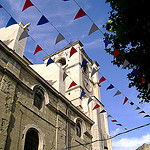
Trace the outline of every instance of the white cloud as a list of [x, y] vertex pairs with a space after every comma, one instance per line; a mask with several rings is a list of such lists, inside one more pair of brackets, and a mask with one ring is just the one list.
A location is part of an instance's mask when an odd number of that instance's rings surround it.
[[146, 144], [150, 143], [150, 132], [149, 134], [139, 137], [124, 138], [123, 138], [119, 140], [113, 140], [112, 144], [113, 146], [113, 150], [133, 150], [137, 149], [137, 148], [145, 143], [148, 143]]
[[120, 132], [121, 132], [120, 128], [118, 128], [115, 130], [110, 132], [110, 135], [113, 136], [119, 133]]
[[89, 48], [93, 47], [91, 48], [101, 47], [99, 46], [103, 44], [103, 39], [97, 39], [95, 40], [94, 40], [90, 42], [84, 44], [86, 48], [87, 46], [88, 48], [91, 47]]

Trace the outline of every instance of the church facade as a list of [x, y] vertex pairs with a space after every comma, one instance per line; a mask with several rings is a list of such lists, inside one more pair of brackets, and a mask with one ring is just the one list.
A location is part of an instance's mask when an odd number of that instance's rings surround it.
[[[110, 138], [108, 129], [107, 114], [99, 114], [99, 112], [105, 108], [101, 101], [100, 90], [98, 84], [99, 79], [97, 71], [91, 78], [92, 68], [99, 69], [99, 64], [95, 61], [93, 62], [86, 54], [82, 47], [82, 43], [78, 41], [42, 59], [45, 62], [42, 64], [34, 65], [23, 56], [26, 41], [26, 37], [20, 40], [20, 36], [24, 31], [28, 32], [28, 29], [21, 23], [5, 28], [0, 29], [0, 102], [1, 115], [0, 118], [1, 123], [0, 130], [0, 149], [5, 150], [62, 150], [68, 149], [76, 150], [74, 149], [87, 150], [97, 150], [112, 149], [111, 140], [104, 140]], [[77, 52], [70, 57], [70, 51], [73, 46]], [[55, 62], [47, 66], [47, 61], [51, 58]], [[81, 69], [81, 65], [84, 58], [88, 62]], [[72, 80], [77, 84], [73, 87], [69, 87]], [[80, 99], [81, 92], [84, 90], [86, 94]], [[97, 104], [101, 106], [97, 109], [93, 110], [93, 107]], [[89, 98], [93, 99], [88, 105]], [[67, 76], [64, 79], [64, 71]], [[96, 140], [101, 140], [93, 143]]]

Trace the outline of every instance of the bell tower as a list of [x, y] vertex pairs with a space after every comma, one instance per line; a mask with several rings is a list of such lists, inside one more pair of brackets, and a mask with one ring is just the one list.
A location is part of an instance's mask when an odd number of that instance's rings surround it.
[[[80, 41], [78, 41], [62, 49], [44, 58], [43, 57], [44, 64], [30, 66], [34, 69], [38, 71], [37, 72], [47, 80], [50, 81], [48, 80], [56, 81], [53, 85], [58, 91], [67, 97], [70, 101], [90, 118], [96, 123], [92, 126], [92, 137], [93, 135], [92, 141], [98, 140], [101, 139], [106, 139], [110, 137], [109, 134], [108, 128], [107, 115], [106, 113], [102, 114], [99, 114], [102, 109], [103, 111], [104, 107], [104, 106], [101, 101], [100, 90], [98, 83], [99, 81], [98, 71], [93, 75], [92, 76], [92, 71], [93, 69], [97, 70], [99, 69], [99, 65], [96, 61], [92, 61], [85, 52], [83, 48], [82, 49], [83, 45]], [[104, 150], [104, 147], [108, 147], [109, 150], [112, 150], [111, 141], [104, 141], [100, 142], [96, 142], [92, 144], [93, 150]], [[47, 62], [50, 58], [56, 63], [54, 64], [50, 64], [50, 65], [46, 67]], [[100, 108], [93, 110], [93, 109], [96, 104], [99, 104]], [[83, 90], [86, 94], [81, 98], [80, 99], [81, 93]], [[82, 67], [81, 66], [84, 59], [87, 63]], [[74, 53], [70, 53], [73, 47], [76, 51]], [[70, 86], [72, 82], [75, 82], [74, 86], [70, 87]], [[88, 102], [89, 102], [89, 98], [93, 99], [92, 100], [89, 104]], [[64, 78], [64, 72], [68, 75]], [[44, 73], [46, 72], [47, 74]]]

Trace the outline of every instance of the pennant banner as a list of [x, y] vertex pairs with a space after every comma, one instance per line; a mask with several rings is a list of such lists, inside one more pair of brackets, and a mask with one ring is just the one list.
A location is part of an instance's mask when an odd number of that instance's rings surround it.
[[99, 113], [105, 113], [106, 111], [107, 110], [103, 110]]
[[63, 76], [63, 82], [65, 80], [68, 75], [64, 72], [66, 71], [64, 71]]
[[125, 69], [126, 66], [130, 64], [125, 58], [125, 61], [124, 61], [122, 69]]
[[29, 36], [26, 30], [24, 30], [20, 36], [19, 41]]
[[145, 82], [145, 78], [142, 76], [141, 80], [142, 80], [141, 84], [143, 84]]
[[130, 105], [134, 105], [134, 103], [132, 102], [130, 102]]
[[90, 97], [88, 100], [88, 106], [89, 104], [93, 99]]
[[0, 7], [1, 8], [3, 8], [1, 4]]
[[146, 115], [142, 118], [150, 117], [150, 115]]
[[145, 111], [142, 111], [137, 114], [145, 113]]
[[111, 83], [109, 87], [107, 87], [107, 91], [109, 89], [115, 88], [114, 87]]
[[134, 75], [138, 73], [139, 72], [135, 69], [133, 69], [133, 71], [129, 74]]
[[46, 66], [47, 66], [52, 63], [54, 63], [54, 62], [50, 57], [49, 59]]
[[138, 107], [134, 110], [139, 110], [141, 108], [139, 107]]
[[126, 96], [123, 104], [124, 105], [128, 100], [128, 98]]
[[93, 109], [93, 110], [99, 108], [101, 106], [97, 104], [96, 104], [94, 108]]
[[59, 34], [56, 39], [55, 45], [61, 41], [65, 39], [63, 35], [60, 33]]
[[37, 25], [41, 25], [49, 22], [47, 18], [43, 15], [42, 16], [37, 24]]
[[77, 85], [74, 81], [70, 84], [69, 88], [70, 88]]
[[94, 67], [91, 74], [91, 77], [95, 74], [98, 70], [97, 71]]
[[26, 0], [26, 1], [22, 10], [22, 12], [26, 9], [31, 6], [34, 6], [30, 0]]
[[43, 50], [38, 44], [34, 53], [34, 55], [38, 52]]
[[110, 120], [113, 122], [117, 122], [117, 120]]
[[106, 37], [104, 41], [105, 45], [105, 47], [106, 49], [109, 43], [110, 45], [110, 42]]
[[107, 118], [111, 118], [113, 116], [109, 115], [108, 114]]
[[122, 126], [122, 124], [121, 124], [117, 124], [115, 125]]
[[81, 68], [85, 66], [88, 62], [84, 59], [83, 59], [82, 63]]
[[100, 83], [106, 80], [103, 76], [102, 76], [100, 80], [99, 81], [98, 85], [100, 85]]
[[94, 22], [90, 30], [88, 35], [90, 35], [96, 31], [100, 29], [95, 25], [95, 24]]
[[78, 51], [73, 47], [72, 46], [70, 53], [70, 57], [75, 53]]
[[114, 55], [114, 59], [121, 53], [116, 49], [115, 48]]
[[120, 95], [122, 93], [118, 90], [115, 94], [114, 96]]
[[80, 98], [81, 100], [82, 98], [86, 93], [82, 90]]
[[82, 17], [86, 15], [86, 14], [80, 7], [80, 9], [76, 15], [74, 19], [74, 20], [78, 18]]
[[6, 27], [10, 26], [14, 24], [18, 24], [17, 23], [13, 17], [11, 17], [6, 26]]

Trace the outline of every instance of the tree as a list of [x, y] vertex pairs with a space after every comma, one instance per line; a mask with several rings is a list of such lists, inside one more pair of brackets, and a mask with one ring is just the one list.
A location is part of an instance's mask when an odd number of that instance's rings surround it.
[[139, 92], [138, 98], [142, 99], [141, 102], [150, 102], [150, 90], [148, 90], [148, 85], [150, 82], [150, 20], [149, 1], [147, 0], [106, 0], [106, 3], [110, 3], [110, 5], [112, 9], [109, 13], [110, 14], [109, 19], [110, 19], [104, 26], [108, 32], [107, 31], [104, 35], [107, 37], [111, 44], [111, 48], [107, 48], [105, 49], [109, 54], [114, 55], [114, 49], [117, 49], [120, 53], [112, 63], [118, 66], [123, 65], [123, 64], [126, 59], [129, 63], [129, 65], [125, 68], [137, 70], [136, 71], [136, 73], [132, 75], [130, 74], [127, 75], [130, 81], [129, 87], [137, 86], [136, 87], [136, 88]]

